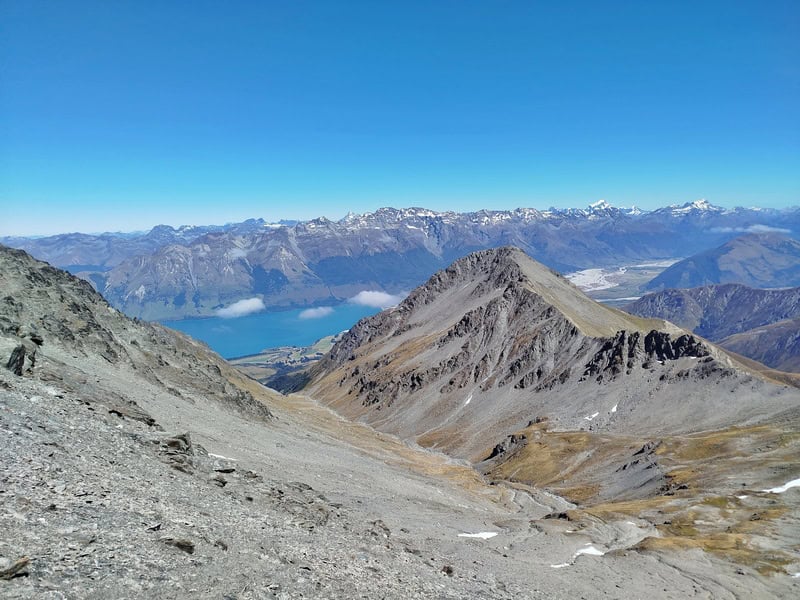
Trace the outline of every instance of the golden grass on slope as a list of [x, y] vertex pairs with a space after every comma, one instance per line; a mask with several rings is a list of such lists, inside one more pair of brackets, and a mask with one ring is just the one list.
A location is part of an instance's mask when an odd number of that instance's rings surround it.
[[[620, 458], [631, 454], [642, 445], [642, 441], [622, 436], [601, 435], [583, 431], [563, 432], [548, 432], [546, 422], [530, 426], [518, 433], [526, 436], [527, 444], [515, 452], [506, 460], [487, 472], [488, 477], [550, 488], [571, 501], [582, 504], [590, 504], [602, 490], [601, 484], [593, 479], [593, 475], [598, 465], [606, 465], [619, 462]], [[488, 448], [485, 457], [489, 454]]]
[[[529, 443], [487, 474], [493, 478], [510, 480], [547, 488], [582, 506], [571, 515], [573, 520], [592, 519], [615, 521], [635, 517], [655, 524], [660, 537], [646, 539], [636, 547], [641, 550], [676, 550], [701, 549], [743, 565], [751, 566], [763, 574], [782, 573], [794, 559], [790, 553], [776, 548], [778, 544], [762, 545], [757, 541], [779, 537], [777, 520], [792, 514], [791, 498], [754, 491], [763, 488], [776, 472], [797, 473], [800, 469], [800, 431], [788, 424], [784, 427], [766, 425], [728, 429], [683, 436], [664, 436], [655, 452], [655, 457], [666, 476], [662, 491], [640, 499], [597, 502], [610, 478], [615, 476], [613, 467], [647, 440], [582, 432], [548, 432], [544, 423], [520, 431], [528, 437]], [[740, 482], [749, 482], [745, 489]]]
[[778, 550], [767, 550], [753, 547], [746, 535], [734, 533], [718, 533], [707, 536], [687, 536], [647, 537], [633, 548], [638, 550], [667, 551], [698, 549], [720, 556], [735, 563], [753, 568], [762, 575], [784, 574], [786, 566], [794, 562], [794, 558], [788, 553]]

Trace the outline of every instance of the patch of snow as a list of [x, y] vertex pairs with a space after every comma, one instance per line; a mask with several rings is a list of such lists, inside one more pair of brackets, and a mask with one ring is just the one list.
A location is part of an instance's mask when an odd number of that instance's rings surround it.
[[742, 500], [748, 498], [748, 495], [737, 495], [736, 498]]
[[581, 555], [602, 556], [606, 553], [602, 551], [590, 544], [587, 544], [587, 547], [579, 549], [576, 553], [575, 556]]
[[618, 408], [618, 404], [616, 404], [612, 407], [611, 411], [612, 413], [616, 413]]
[[464, 406], [465, 406], [469, 405], [473, 397], [473, 394], [470, 394], [468, 398], [466, 400]]
[[590, 543], [587, 543], [585, 547], [579, 549], [575, 552], [571, 561], [566, 563], [562, 563], [554, 565], [549, 565], [553, 568], [563, 568], [569, 566], [571, 566], [580, 555], [602, 556], [606, 553], [598, 549]]
[[219, 459], [232, 461], [236, 462], [238, 460], [237, 459], [226, 457], [222, 455], [211, 453], [209, 451], [208, 456], [210, 457], [217, 458]]
[[783, 493], [792, 488], [796, 487], [800, 487], [800, 478], [789, 481], [784, 485], [779, 487], [762, 490], [763, 492], [768, 493], [774, 493], [778, 494]]
[[599, 412], [596, 412], [590, 416], [583, 417], [586, 418], [584, 419], [590, 421], [597, 417], [599, 414]]
[[462, 533], [458, 534], [458, 537], [473, 538], [484, 539], [484, 540], [492, 538], [499, 534], [497, 532], [480, 532], [476, 533]]
[[602, 299], [600, 298], [595, 298], [596, 301], [602, 303], [612, 302], [625, 301], [632, 301], [637, 300], [642, 296], [637, 296], [635, 297], [629, 297], [607, 298]]

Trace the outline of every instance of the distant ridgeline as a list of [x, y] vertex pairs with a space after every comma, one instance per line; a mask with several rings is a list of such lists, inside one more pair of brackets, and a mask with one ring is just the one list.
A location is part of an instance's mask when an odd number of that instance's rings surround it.
[[800, 209], [724, 209], [701, 201], [649, 211], [616, 208], [600, 201], [585, 209], [482, 211], [470, 213], [438, 212], [417, 208], [399, 210], [388, 208], [361, 215], [350, 214], [336, 222], [323, 218], [305, 222], [267, 223], [260, 219], [219, 226], [173, 228], [161, 225], [144, 234], [67, 234], [43, 238], [5, 238], [2, 243], [23, 249], [40, 258], [89, 280], [114, 306], [133, 316], [148, 319], [173, 319], [213, 315], [216, 310], [246, 298], [260, 297], [267, 309], [298, 308], [339, 302], [365, 290], [378, 290], [394, 294], [414, 288], [439, 269], [472, 251], [513, 244], [544, 264], [561, 272], [669, 258], [680, 258], [710, 249], [748, 232], [779, 232], [791, 236], [800, 231]]

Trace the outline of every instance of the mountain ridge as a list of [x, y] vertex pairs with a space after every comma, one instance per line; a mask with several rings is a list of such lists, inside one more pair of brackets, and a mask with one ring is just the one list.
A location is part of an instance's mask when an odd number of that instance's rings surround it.
[[[546, 418], [556, 428], [630, 432], [691, 431], [737, 421], [759, 420], [788, 407], [780, 397], [796, 393], [772, 387], [727, 354], [694, 335], [665, 322], [638, 319], [593, 302], [565, 280], [515, 249], [504, 248], [471, 254], [437, 273], [396, 308], [362, 320], [342, 338], [314, 369], [309, 391], [350, 418], [362, 419], [376, 427], [474, 461], [480, 457], [490, 437], [500, 439], [537, 417]], [[725, 379], [736, 391], [736, 411], [714, 412], [720, 406], [716, 384]], [[691, 386], [706, 404], [678, 399], [676, 392]], [[547, 289], [569, 298], [552, 304], [538, 292]], [[754, 388], [767, 389], [757, 409], [750, 405]], [[676, 404], [675, 414], [660, 407], [667, 397]], [[540, 278], [538, 284], [529, 285], [528, 275]], [[586, 327], [596, 320], [607, 324]]]
[[78, 265], [71, 269], [89, 280], [118, 308], [130, 315], [153, 320], [213, 315], [219, 308], [245, 298], [260, 297], [270, 309], [293, 308], [340, 302], [368, 288], [395, 294], [423, 283], [431, 274], [472, 251], [506, 245], [517, 245], [541, 262], [562, 272], [681, 256], [706, 249], [735, 236], [737, 231], [761, 227], [800, 232], [800, 209], [786, 210], [721, 209], [699, 201], [652, 211], [619, 209], [602, 202], [585, 209], [517, 209], [512, 211], [438, 212], [420, 208], [402, 209], [385, 208], [359, 215], [350, 214], [337, 221], [322, 218], [276, 227], [259, 220], [217, 228], [197, 228], [184, 232], [185, 239], [164, 229], [164, 241], [138, 250], [132, 242], [114, 242], [115, 258], [96, 253], [88, 242], [84, 253], [65, 244], [67, 252], [59, 256], [57, 239], [24, 241], [25, 248], [59, 266]]
[[741, 283], [751, 287], [772, 288], [800, 286], [800, 242], [780, 233], [770, 232], [768, 233], [750, 233], [732, 239], [720, 246], [705, 251], [673, 264], [647, 284], [644, 289], [650, 291], [667, 288], [691, 288], [709, 284], [732, 283]]

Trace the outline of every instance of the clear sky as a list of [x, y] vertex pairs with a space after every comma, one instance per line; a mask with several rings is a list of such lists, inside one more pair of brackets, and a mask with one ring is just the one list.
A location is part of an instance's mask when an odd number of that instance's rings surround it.
[[155, 224], [220, 223], [261, 216], [266, 219], [332, 217], [389, 206], [421, 206], [441, 210], [585, 205], [602, 198], [618, 206], [652, 207], [704, 198], [715, 204], [783, 207], [800, 202], [800, 1], [549, 2], [488, 0], [318, 1], [71, 1], [1, 0], [0, 5], [0, 234], [146, 229]]

